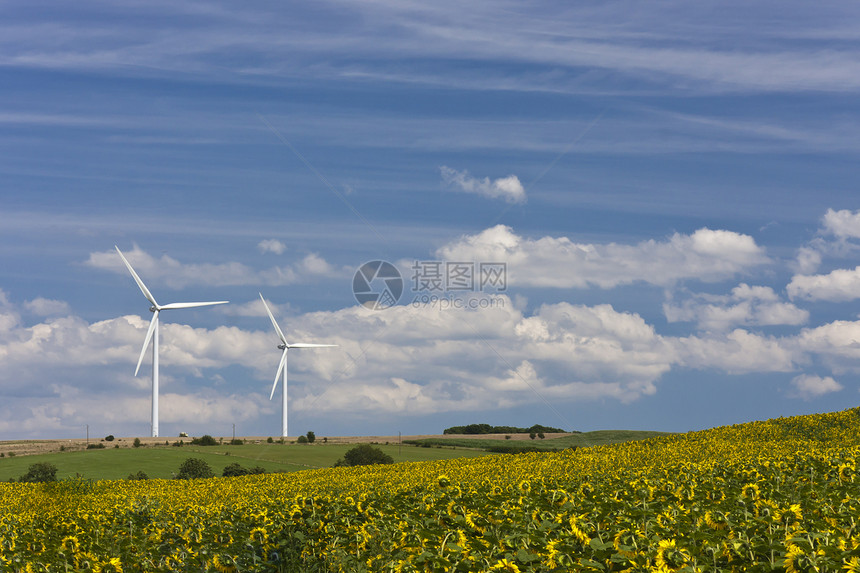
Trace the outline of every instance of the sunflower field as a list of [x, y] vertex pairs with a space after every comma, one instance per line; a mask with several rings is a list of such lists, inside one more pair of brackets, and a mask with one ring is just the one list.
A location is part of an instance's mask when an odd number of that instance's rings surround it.
[[525, 454], [197, 480], [67, 481], [49, 484], [0, 483], [0, 571], [143, 571], [300, 571], [304, 572], [543, 571], [775, 571], [860, 572], [860, 481], [857, 477], [857, 460], [860, 455], [860, 408], [841, 412], [764, 421], [620, 444], [551, 453]]

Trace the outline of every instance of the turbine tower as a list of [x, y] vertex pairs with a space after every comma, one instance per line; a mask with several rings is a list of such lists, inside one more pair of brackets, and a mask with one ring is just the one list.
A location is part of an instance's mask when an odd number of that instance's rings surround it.
[[288, 397], [287, 370], [287, 354], [290, 349], [309, 348], [336, 347], [339, 345], [326, 344], [296, 343], [291, 344], [287, 342], [283, 333], [280, 328], [261, 293], [260, 297], [276, 332], [281, 342], [277, 347], [283, 351], [270, 396], [270, 400], [272, 399], [281, 373], [283, 372], [282, 403], [282, 429], [281, 436], [285, 438], [288, 437]]
[[135, 372], [135, 377], [139, 370], [150, 340], [153, 340], [152, 361], [152, 406], [151, 421], [152, 437], [158, 437], [159, 433], [158, 421], [159, 423], [158, 405], [159, 383], [158, 379], [159, 369], [158, 355], [159, 349], [159, 311], [166, 310], [188, 308], [221, 304], [225, 304], [229, 301], [201, 302], [179, 303], [172, 303], [164, 305], [159, 305], [131, 265], [116, 245], [114, 246], [145, 297], [152, 305], [149, 310], [153, 315], [140, 355]]

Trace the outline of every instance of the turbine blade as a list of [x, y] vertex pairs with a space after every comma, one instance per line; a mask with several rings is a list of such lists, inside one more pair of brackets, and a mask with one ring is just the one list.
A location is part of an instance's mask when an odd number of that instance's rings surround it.
[[159, 311], [155, 310], [142, 348], [135, 372], [135, 376], [137, 375], [146, 351], [152, 337], [158, 318]]
[[131, 265], [116, 245], [115, 248], [144, 295], [151, 304], [157, 308], [159, 307], [153, 296], [146, 286], [137, 274]]
[[283, 352], [277, 372], [275, 377], [274, 382], [270, 396], [270, 400], [272, 399], [279, 379], [285, 367], [287, 359], [287, 354], [288, 350], [286, 347]]
[[315, 348], [332, 347], [336, 347], [339, 345], [331, 344], [323, 344], [301, 343], [289, 344], [287, 348]]
[[197, 307], [224, 304], [226, 304], [230, 301], [216, 301], [212, 302], [200, 302], [178, 303], [172, 303], [159, 307], [161, 310], [168, 309], [177, 309]]
[[262, 301], [275, 330], [278, 335], [280, 339], [285, 345], [289, 346], [281, 330], [269, 308], [266, 302], [261, 293], [259, 293]]

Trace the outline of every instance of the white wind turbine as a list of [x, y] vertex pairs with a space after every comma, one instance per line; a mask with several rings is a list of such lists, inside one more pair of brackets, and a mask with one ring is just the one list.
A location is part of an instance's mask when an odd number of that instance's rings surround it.
[[307, 348], [338, 347], [338, 345], [327, 344], [295, 343], [291, 344], [287, 342], [284, 335], [276, 321], [261, 293], [260, 297], [277, 334], [281, 342], [277, 347], [283, 351], [270, 396], [270, 400], [272, 399], [279, 379], [283, 371], [282, 404], [282, 431], [281, 436], [285, 438], [288, 437], [288, 403], [287, 364], [287, 354], [290, 349]]
[[159, 369], [158, 355], [159, 347], [159, 312], [164, 310], [188, 308], [221, 304], [225, 304], [229, 301], [201, 302], [179, 303], [172, 303], [164, 305], [159, 305], [131, 265], [116, 245], [114, 246], [145, 297], [152, 305], [149, 310], [153, 315], [140, 355], [135, 372], [136, 377], [150, 341], [153, 340], [152, 363], [152, 410], [151, 419], [152, 437], [158, 437], [159, 433], [158, 423], [159, 419], [158, 408], [159, 383], [158, 379]]

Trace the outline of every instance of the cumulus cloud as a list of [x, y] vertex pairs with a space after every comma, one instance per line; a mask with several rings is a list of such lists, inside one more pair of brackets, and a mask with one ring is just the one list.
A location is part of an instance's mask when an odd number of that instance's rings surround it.
[[444, 260], [463, 261], [506, 262], [507, 266], [508, 285], [566, 288], [595, 286], [606, 288], [641, 282], [662, 286], [669, 286], [681, 280], [694, 279], [709, 282], [723, 280], [770, 262], [763, 248], [757, 245], [752, 237], [730, 231], [702, 228], [689, 235], [677, 233], [663, 241], [644, 241], [634, 245], [577, 243], [566, 237], [544, 237], [532, 239], [516, 235], [510, 227], [498, 225], [475, 235], [467, 235], [437, 250], [437, 257]]
[[771, 287], [752, 286], [742, 283], [733, 289], [729, 295], [695, 294], [679, 303], [670, 300], [662, 306], [668, 322], [695, 322], [700, 330], [724, 331], [739, 326], [799, 325], [809, 321], [809, 312], [790, 303], [783, 302]]
[[285, 244], [278, 240], [274, 239], [267, 239], [260, 241], [257, 246], [261, 253], [265, 253], [269, 252], [277, 254], [282, 254], [287, 248]]
[[475, 194], [494, 199], [502, 199], [508, 203], [526, 203], [526, 194], [525, 189], [516, 175], [511, 175], [490, 181], [489, 177], [478, 179], [470, 176], [467, 170], [458, 171], [443, 165], [440, 169], [444, 183], [450, 187], [463, 192]]
[[839, 391], [843, 389], [842, 385], [840, 384], [830, 376], [824, 377], [813, 375], [802, 374], [792, 379], [791, 384], [795, 391], [794, 396], [808, 400], [825, 394]]
[[828, 209], [822, 218], [820, 227], [817, 236], [798, 249], [793, 267], [796, 272], [801, 275], [809, 275], [817, 270], [825, 256], [845, 257], [853, 255], [859, 246], [852, 239], [860, 238], [860, 211], [838, 210]]
[[823, 300], [833, 302], [848, 301], [860, 297], [860, 265], [852, 269], [837, 269], [827, 274], [809, 275], [795, 275], [791, 280], [786, 289], [789, 297], [793, 299], [816, 300]]
[[733, 374], [741, 374], [753, 372], [789, 372], [795, 369], [798, 358], [794, 351], [793, 345], [788, 341], [775, 337], [761, 335], [739, 328], [725, 334], [703, 336], [694, 336], [671, 339], [678, 355], [678, 364], [689, 368], [700, 369], [714, 369]]
[[[183, 263], [167, 255], [155, 258], [134, 244], [133, 249], [123, 253], [149, 288], [153, 288], [149, 281], [158, 282], [174, 289], [180, 289], [193, 284], [204, 284], [210, 286], [263, 285], [280, 286], [299, 283], [309, 278], [328, 277], [337, 275], [337, 271], [319, 255], [311, 253], [293, 265], [257, 270], [239, 262], [213, 263]], [[91, 253], [85, 264], [92, 267], [126, 275], [128, 272], [115, 250]]]
[[25, 309], [34, 314], [41, 316], [46, 316], [66, 314], [70, 311], [69, 304], [63, 301], [48, 299], [41, 297], [40, 297], [24, 303]]
[[823, 231], [841, 238], [860, 238], [860, 210], [855, 211], [845, 210], [836, 211], [832, 209], [828, 209], [822, 219]]

